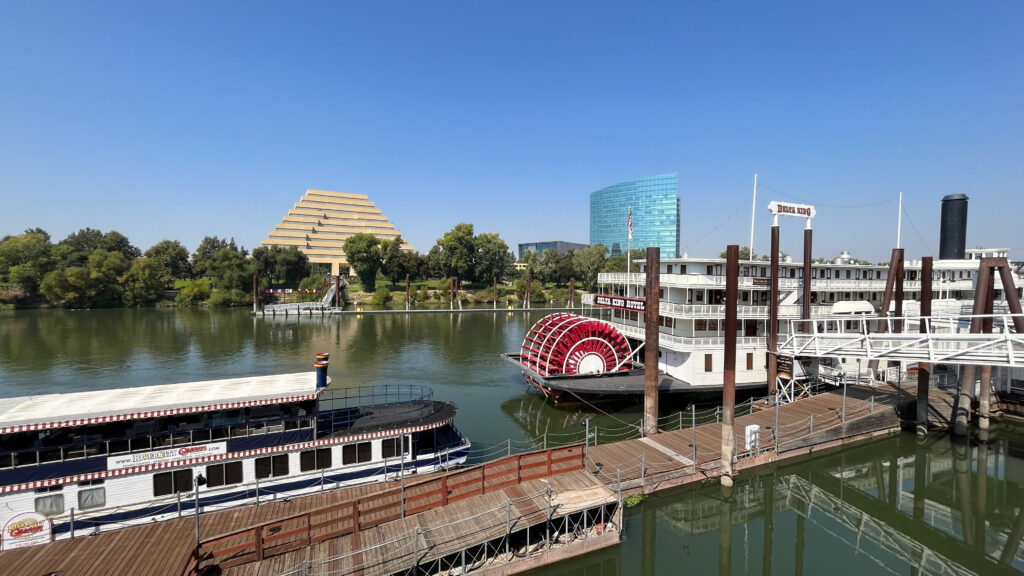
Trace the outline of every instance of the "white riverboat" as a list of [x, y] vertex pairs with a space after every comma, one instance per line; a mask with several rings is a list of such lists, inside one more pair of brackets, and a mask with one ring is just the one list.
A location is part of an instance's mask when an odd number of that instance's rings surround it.
[[470, 443], [454, 426], [455, 405], [433, 399], [430, 388], [417, 386], [328, 387], [327, 364], [321, 361], [313, 372], [3, 399], [0, 403], [0, 521], [3, 549], [15, 547], [45, 527], [57, 538], [166, 519], [207, 511], [449, 468], [466, 462]]

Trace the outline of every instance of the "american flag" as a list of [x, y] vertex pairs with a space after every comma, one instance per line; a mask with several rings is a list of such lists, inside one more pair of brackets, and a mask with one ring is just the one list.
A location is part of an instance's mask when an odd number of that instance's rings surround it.
[[628, 217], [627, 221], [628, 233], [628, 237], [631, 241], [633, 234], [633, 221], [631, 209], [631, 205], [628, 210]]

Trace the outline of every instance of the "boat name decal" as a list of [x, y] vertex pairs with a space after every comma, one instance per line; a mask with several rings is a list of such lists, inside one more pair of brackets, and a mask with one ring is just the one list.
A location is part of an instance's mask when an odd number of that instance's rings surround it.
[[199, 456], [203, 457], [227, 453], [227, 442], [221, 442], [208, 444], [164, 449], [150, 452], [121, 455], [107, 458], [107, 470], [115, 470], [149, 464], [157, 464], [170, 463]]

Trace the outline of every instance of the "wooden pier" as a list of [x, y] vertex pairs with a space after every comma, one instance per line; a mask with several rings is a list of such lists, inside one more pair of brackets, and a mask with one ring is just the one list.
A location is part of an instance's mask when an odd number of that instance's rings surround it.
[[[196, 550], [193, 517], [133, 527], [0, 553], [0, 574], [59, 574], [63, 576], [150, 574], [193, 575], [215, 568], [225, 574], [254, 576], [321, 573], [385, 575], [432, 563], [458, 571], [459, 554], [469, 570], [482, 567], [480, 558], [466, 556], [487, 552], [488, 562], [504, 563], [538, 545], [544, 550], [558, 539], [538, 532], [558, 522], [581, 522], [596, 539], [576, 551], [617, 543], [620, 524], [615, 522], [618, 496], [641, 490], [648, 492], [720, 475], [721, 423], [710, 423], [598, 446], [575, 445], [509, 456], [482, 465], [426, 477], [362, 486], [200, 515], [201, 544]], [[735, 419], [737, 470], [900, 428], [901, 422], [897, 408], [913, 400], [910, 394], [896, 386], [849, 386], [844, 400], [841, 388], [776, 407], [760, 404], [753, 412]], [[744, 438], [748, 425], [757, 425], [759, 434], [749, 448]], [[520, 566], [535, 566], [547, 552], [523, 561]], [[941, 404], [944, 393], [931, 395]], [[502, 566], [512, 574], [514, 563]], [[560, 557], [556, 547], [548, 558]], [[559, 539], [571, 530], [561, 528]]]

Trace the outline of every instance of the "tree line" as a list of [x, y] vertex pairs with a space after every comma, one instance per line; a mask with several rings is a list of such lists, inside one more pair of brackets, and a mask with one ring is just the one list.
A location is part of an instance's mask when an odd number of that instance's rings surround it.
[[[178, 240], [162, 240], [144, 252], [118, 231], [105, 232], [86, 227], [55, 243], [44, 229], [34, 228], [0, 238], [0, 304], [29, 305], [45, 304], [70, 308], [87, 308], [154, 305], [173, 297], [177, 304], [244, 305], [251, 302], [252, 277], [257, 276], [259, 290], [272, 287], [321, 288], [324, 277], [312, 274], [308, 257], [295, 247], [257, 247], [251, 253], [231, 239], [207, 235], [192, 253]], [[437, 240], [426, 254], [403, 250], [403, 238], [383, 239], [366, 233], [352, 235], [344, 243], [344, 253], [365, 292], [374, 292], [381, 278], [395, 286], [408, 278], [413, 281], [455, 277], [460, 284], [488, 285], [496, 279], [500, 282], [532, 280], [564, 287], [573, 278], [582, 290], [595, 291], [598, 272], [626, 270], [626, 256], [608, 257], [606, 247], [597, 245], [564, 254], [552, 251], [526, 253], [518, 270], [508, 244], [495, 233], [476, 233], [472, 224], [459, 223]], [[633, 258], [643, 258], [643, 250], [633, 250]]]
[[216, 306], [249, 303], [253, 274], [260, 278], [260, 288], [266, 288], [276, 283], [303, 283], [309, 274], [309, 259], [296, 248], [258, 247], [250, 253], [232, 240], [207, 235], [201, 242], [192, 254], [178, 240], [162, 240], [143, 252], [118, 231], [105, 232], [86, 227], [55, 243], [44, 229], [31, 228], [21, 234], [0, 239], [0, 303], [22, 305], [45, 304], [73, 308], [86, 308], [151, 305], [162, 299], [166, 290], [177, 288], [176, 302], [180, 304], [208, 303]]

